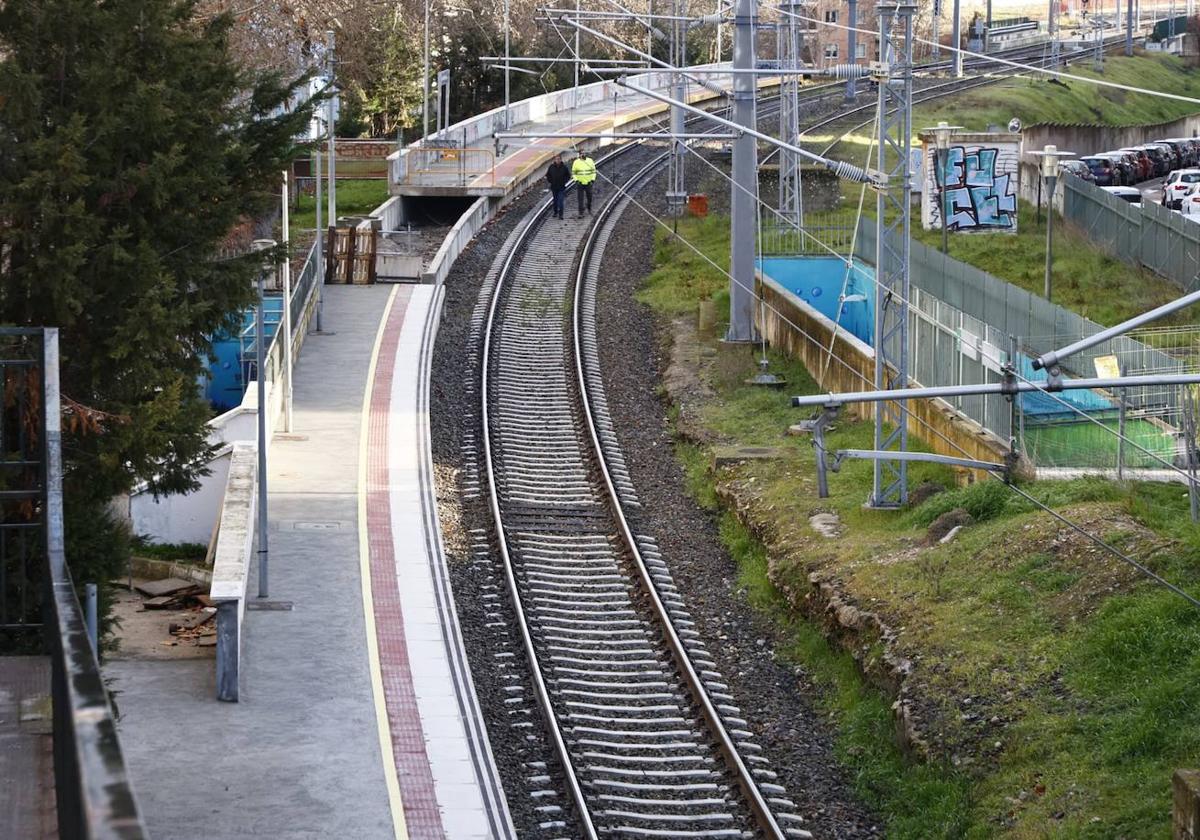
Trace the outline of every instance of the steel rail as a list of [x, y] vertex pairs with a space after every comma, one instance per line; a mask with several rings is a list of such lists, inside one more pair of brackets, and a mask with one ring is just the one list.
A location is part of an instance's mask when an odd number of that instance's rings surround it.
[[583, 414], [600, 474], [606, 488], [612, 511], [643, 588], [649, 597], [651, 607], [664, 633], [665, 641], [693, 699], [730, 770], [733, 774], [758, 826], [768, 837], [782, 840], [786, 837], [724, 724], [687, 651], [661, 598], [630, 526], [608, 463], [608, 458], [601, 440], [593, 410], [583, 363], [581, 297], [592, 260], [604, 256], [595, 254], [595, 244], [610, 216], [629, 190], [663, 164], [667, 157], [664, 153], [628, 179], [624, 188], [606, 203], [586, 237], [577, 269], [574, 294], [573, 333], [574, 361]]

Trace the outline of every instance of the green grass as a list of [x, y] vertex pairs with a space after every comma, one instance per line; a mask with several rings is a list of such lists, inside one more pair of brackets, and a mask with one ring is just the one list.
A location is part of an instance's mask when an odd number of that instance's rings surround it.
[[[339, 180], [337, 184], [337, 215], [342, 216], [366, 216], [388, 198], [387, 181], [383, 179]], [[301, 195], [298, 200], [298, 208], [292, 212], [289, 221], [292, 230], [311, 230], [315, 228], [315, 195]], [[326, 214], [327, 204], [323, 203], [322, 208], [323, 224], [330, 224]], [[327, 202], [327, 194], [322, 194], [323, 202]]]
[[[822, 693], [817, 703], [836, 723], [836, 751], [859, 795], [881, 815], [890, 838], [1159, 838], [1168, 834], [1172, 769], [1200, 765], [1200, 612], [1091, 543], [1063, 530], [1000, 482], [986, 481], [941, 493], [908, 512], [881, 512], [861, 507], [871, 485], [871, 465], [851, 460], [830, 477], [830, 499], [816, 499], [812, 444], [781, 433], [800, 417], [786, 397], [815, 390], [811, 378], [798, 363], [772, 354], [772, 369], [790, 379], [783, 393], [745, 386], [755, 355], [726, 347], [716, 351], [704, 377], [716, 394], [697, 413], [706, 431], [719, 441], [780, 447], [783, 457], [712, 472], [710, 449], [680, 442], [677, 448], [692, 494], [719, 517], [721, 537], [740, 566], [738, 584], [754, 607], [774, 619], [789, 640], [780, 653], [805, 669]], [[1177, 485], [1092, 480], [1029, 483], [1025, 489], [1187, 589], [1200, 594], [1200, 532], [1188, 520], [1186, 491]], [[802, 594], [814, 568], [832, 576], [858, 604], [868, 604], [898, 630], [898, 651], [917, 661], [908, 696], [921, 699], [940, 757], [930, 764], [910, 764], [895, 746], [890, 700], [865, 684], [853, 659], [828, 644], [774, 585], [777, 581]], [[693, 312], [699, 297], [717, 298], [725, 279], [689, 257], [684, 247], [663, 237], [642, 299], [672, 318]], [[940, 514], [961, 506], [977, 520], [948, 545], [916, 549], [927, 527]], [[831, 448], [868, 448], [871, 424], [840, 421], [828, 437]], [[804, 523], [817, 510], [838, 512], [845, 532], [836, 542], [819, 539]], [[721, 222], [707, 220], [685, 230], [721, 265]], [[952, 487], [952, 476], [944, 466], [912, 465], [911, 485], [931, 480]], [[739, 487], [741, 517], [720, 507], [716, 482]], [[745, 516], [770, 537], [771, 553], [746, 528]]]
[[140, 557], [158, 560], [196, 565], [204, 562], [207, 555], [207, 546], [202, 544], [186, 543], [175, 544], [155, 543], [139, 538], [134, 543], [133, 554]]
[[[1103, 325], [1113, 325], [1178, 297], [1179, 289], [1163, 278], [1107, 255], [1082, 233], [1064, 224], [1061, 216], [1056, 216], [1053, 248], [1052, 301]], [[1018, 232], [1014, 234], [949, 235], [949, 255], [1040, 296], [1044, 293], [1045, 261], [1045, 215], [1038, 222], [1036, 210], [1023, 201], [1018, 207]], [[941, 230], [924, 230], [914, 225], [913, 237], [940, 252]], [[1161, 323], [1189, 323], [1195, 313], [1185, 312]]]
[[1090, 61], [1076, 62], [1066, 70], [1071, 74], [1149, 90], [1196, 98], [1195, 103], [1108, 88], [1073, 80], [1053, 81], [1042, 78], [1016, 78], [966, 91], [958, 95], [915, 106], [913, 121], [915, 127], [934, 125], [941, 119], [974, 130], [985, 130], [989, 125], [1006, 126], [1011, 118], [1018, 117], [1025, 126], [1045, 122], [1065, 124], [1091, 124], [1130, 126], [1166, 122], [1200, 111], [1200, 71], [1187, 66], [1181, 58], [1165, 54], [1142, 54], [1131, 57], [1119, 56], [1106, 57], [1103, 74], [1095, 73]]

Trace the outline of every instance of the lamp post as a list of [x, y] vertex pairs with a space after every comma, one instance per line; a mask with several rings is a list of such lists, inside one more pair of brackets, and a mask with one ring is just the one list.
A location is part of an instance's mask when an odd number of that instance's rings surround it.
[[1051, 144], [1044, 147], [1042, 151], [1032, 153], [1040, 158], [1040, 174], [1046, 185], [1047, 205], [1045, 273], [1044, 278], [1044, 296], [1047, 301], [1051, 301], [1052, 286], [1051, 277], [1052, 255], [1052, 240], [1053, 198], [1058, 178], [1059, 158], [1073, 156], [1072, 152], [1057, 150], [1056, 146]]
[[258, 492], [257, 508], [258, 520], [258, 597], [268, 598], [268, 531], [267, 460], [266, 453], [268, 437], [267, 415], [268, 411], [265, 383], [265, 354], [264, 279], [267, 272], [276, 270], [271, 253], [277, 244], [275, 240], [259, 239], [252, 242], [252, 249], [267, 255], [257, 274], [257, 299], [255, 336], [257, 403], [257, 434]]
[[947, 172], [948, 154], [952, 137], [955, 131], [962, 130], [962, 126], [949, 125], [944, 121], [939, 121], [935, 127], [923, 129], [923, 133], [932, 133], [935, 139], [936, 149], [936, 165], [935, 180], [938, 186], [942, 234], [942, 251], [944, 255], [948, 254], [948, 233], [949, 215], [946, 200], [946, 191], [945, 184]]

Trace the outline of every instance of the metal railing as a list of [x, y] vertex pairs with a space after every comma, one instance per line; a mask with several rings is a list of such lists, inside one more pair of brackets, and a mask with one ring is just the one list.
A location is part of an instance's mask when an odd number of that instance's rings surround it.
[[[4, 434], [3, 488], [0, 499], [3, 504], [2, 528], [18, 527], [33, 534], [30, 575], [36, 575], [42, 623], [24, 622], [24, 628], [40, 627], [43, 644], [50, 656], [54, 777], [58, 831], [60, 838], [95, 840], [140, 840], [147, 837], [129, 778], [116, 729], [115, 718], [65, 558], [63, 514], [58, 329], [0, 328], [0, 373], [4, 373], [4, 401], [0, 403], [0, 433]], [[7, 602], [12, 579], [8, 578], [2, 591]]]
[[409, 150], [407, 168], [400, 183], [415, 185], [451, 184], [465, 186], [476, 179], [483, 178], [483, 186], [493, 186], [495, 182], [495, 153], [490, 149], [441, 146], [423, 146]]
[[764, 223], [760, 229], [759, 239], [760, 251], [763, 256], [817, 256], [848, 255], [853, 248], [854, 232], [853, 222], [838, 218], [823, 221], [818, 215], [806, 219], [802, 229], [780, 222]]

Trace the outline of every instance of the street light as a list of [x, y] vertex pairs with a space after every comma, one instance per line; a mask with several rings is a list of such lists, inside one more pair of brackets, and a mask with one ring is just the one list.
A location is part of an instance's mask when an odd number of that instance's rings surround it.
[[257, 434], [258, 492], [257, 508], [258, 518], [258, 594], [260, 598], [268, 598], [268, 542], [267, 449], [268, 434], [267, 419], [268, 410], [265, 383], [266, 353], [264, 299], [265, 295], [264, 282], [265, 274], [276, 271], [272, 250], [278, 245], [273, 239], [257, 239], [252, 242], [251, 250], [265, 254], [257, 275], [257, 298], [255, 336], [257, 403]]
[[946, 192], [945, 185], [948, 156], [952, 135], [963, 127], [949, 125], [944, 121], [939, 121], [935, 127], [922, 129], [923, 133], [931, 133], [935, 136], [937, 169], [935, 177], [939, 190], [939, 200], [941, 211], [942, 245], [942, 251], [944, 255], [948, 254], [948, 233], [949, 215], [946, 200]]
[[1044, 280], [1044, 298], [1051, 301], [1052, 230], [1053, 206], [1053, 198], [1058, 178], [1059, 158], [1074, 156], [1074, 152], [1064, 151], [1059, 151], [1054, 144], [1044, 146], [1043, 151], [1031, 153], [1040, 158], [1040, 174], [1046, 184], [1047, 207], [1045, 273]]

